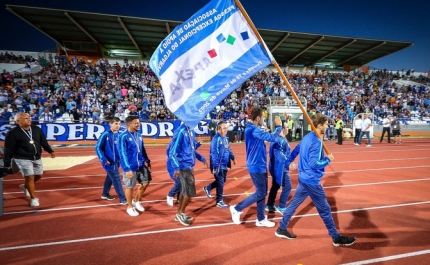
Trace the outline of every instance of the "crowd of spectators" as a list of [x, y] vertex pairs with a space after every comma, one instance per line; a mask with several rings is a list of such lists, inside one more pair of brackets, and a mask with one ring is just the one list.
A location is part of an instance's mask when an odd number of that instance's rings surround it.
[[12, 52], [5, 51], [4, 53], [2, 52], [0, 52], [0, 63], [11, 63], [20, 64], [31, 63], [36, 61], [37, 60], [30, 55], [21, 56], [23, 55], [16, 55]]
[[[11, 117], [20, 112], [29, 112], [33, 121], [54, 122], [63, 121], [64, 117], [69, 115], [74, 122], [84, 121], [102, 122], [113, 115], [123, 120], [129, 115], [138, 115], [141, 120], [169, 120], [177, 118], [166, 108], [161, 86], [151, 69], [143, 62], [124, 59], [124, 62], [110, 64], [108, 60], [103, 58], [96, 62], [75, 56], [69, 61], [66, 56], [54, 56], [50, 55], [41, 73], [24, 75], [27, 81], [14, 82], [14, 76], [3, 71], [0, 81], [0, 106], [3, 110], [0, 117], [0, 122], [9, 123]], [[297, 95], [306, 99], [308, 111], [321, 112], [329, 116], [332, 121], [340, 116], [346, 124], [351, 123], [356, 114], [365, 112], [373, 113], [376, 118], [390, 114], [405, 117], [416, 115], [422, 117], [429, 117], [430, 104], [429, 77], [423, 75], [416, 77], [403, 72], [375, 71], [368, 75], [360, 71], [337, 73], [333, 73], [316, 69], [293, 73], [285, 69], [285, 74]], [[227, 120], [231, 130], [240, 131], [244, 129], [243, 121], [254, 106], [268, 108], [270, 97], [286, 98], [291, 95], [278, 73], [267, 69], [256, 74], [235, 90], [208, 114], [208, 118]], [[414, 86], [396, 86], [394, 80], [407, 79], [421, 84]], [[269, 113], [265, 111], [266, 119]], [[235, 141], [240, 139], [233, 137]]]

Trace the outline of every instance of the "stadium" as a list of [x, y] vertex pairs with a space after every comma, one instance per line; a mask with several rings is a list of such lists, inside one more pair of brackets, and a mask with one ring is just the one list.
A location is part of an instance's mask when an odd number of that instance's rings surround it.
[[[0, 70], [1, 140], [2, 146], [9, 130], [15, 127], [15, 115], [28, 112], [33, 124], [39, 125], [56, 154], [55, 160], [43, 153], [44, 176], [36, 188], [42, 203], [40, 207], [29, 207], [19, 186], [23, 181], [19, 172], [0, 179], [1, 193], [7, 201], [0, 201], [2, 240], [0, 247], [0, 258], [8, 264], [59, 264], [124, 262], [120, 256], [127, 255], [131, 264], [243, 264], [283, 263], [286, 256], [295, 264], [365, 264], [388, 261], [425, 264], [429, 254], [426, 224], [429, 218], [429, 200], [425, 189], [429, 174], [430, 98], [429, 75], [411, 70], [395, 71], [371, 69], [365, 64], [412, 46], [411, 42], [356, 38], [265, 29], [257, 29], [277, 63], [281, 66], [282, 73], [273, 65], [266, 66], [241, 83], [199, 121], [194, 130], [197, 140], [204, 144], [197, 150], [208, 159], [211, 137], [210, 122], [226, 121], [231, 149], [237, 158], [237, 165], [231, 169], [225, 187], [225, 202], [231, 205], [253, 194], [254, 188], [246, 167], [245, 128], [253, 109], [259, 107], [264, 109], [265, 130], [273, 132], [275, 116], [281, 116], [292, 134], [286, 137], [293, 148], [312, 130], [305, 116], [320, 113], [330, 117], [323, 143], [337, 158], [327, 169], [323, 182], [336, 226], [357, 237], [357, 243], [351, 248], [333, 251], [312, 202], [300, 208], [291, 221], [299, 238], [286, 243], [273, 237], [274, 230], [254, 228], [255, 209], [251, 207], [245, 215], [243, 226], [232, 224], [228, 211], [215, 207], [201, 189], [213, 179], [211, 172], [198, 162], [195, 167], [197, 195], [188, 206], [195, 219], [190, 227], [183, 227], [173, 220], [175, 210], [166, 206], [166, 194], [172, 183], [166, 168], [166, 149], [181, 121], [167, 106], [169, 101], [155, 70], [149, 67], [151, 56], [159, 44], [184, 22], [25, 6], [7, 5], [7, 10], [57, 43], [57, 49], [42, 52], [0, 51]], [[126, 215], [124, 207], [115, 201], [100, 200], [101, 186], [106, 175], [93, 148], [102, 134], [109, 129], [109, 120], [116, 116], [121, 122], [120, 133], [128, 131], [124, 121], [130, 116], [139, 116], [141, 134], [152, 164], [153, 181], [141, 201], [147, 210], [134, 220]], [[370, 149], [354, 145], [357, 116], [367, 114], [372, 122]], [[389, 143], [381, 137], [387, 116], [396, 116], [401, 124], [403, 140], [399, 144]], [[335, 124], [339, 118], [344, 122], [340, 134], [344, 141], [340, 146]], [[269, 219], [278, 223], [282, 216], [267, 212]], [[296, 102], [282, 75], [284, 75], [300, 102]], [[298, 183], [296, 171], [292, 171], [293, 192]], [[131, 242], [138, 242], [119, 252], [108, 249], [120, 249]], [[38, 224], [37, 232], [27, 225]]]

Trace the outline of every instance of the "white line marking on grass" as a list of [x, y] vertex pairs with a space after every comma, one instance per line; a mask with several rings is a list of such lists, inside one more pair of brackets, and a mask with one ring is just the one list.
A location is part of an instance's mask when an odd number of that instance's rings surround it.
[[[224, 226], [231, 225], [236, 225], [232, 222], [227, 222], [229, 223], [214, 224], [186, 227], [159, 230], [149, 231], [134, 233], [115, 235], [86, 238], [85, 238], [52, 242], [33, 244], [15, 246], [7, 247], [0, 248], [0, 251], [8, 251], [12, 250], [33, 248], [49, 246], [57, 245], [61, 245], [75, 243], [87, 242], [101, 240], [114, 239], [118, 238], [139, 236], [164, 233], [182, 231], [197, 229], [202, 229], [207, 228]], [[430, 201], [423, 201], [421, 202], [417, 202], [391, 205], [362, 208], [351, 209], [347, 210], [343, 210], [332, 212], [332, 214], [337, 213], [346, 213], [367, 210], [375, 210], [409, 206], [426, 204], [430, 204]], [[292, 218], [305, 217], [310, 217], [318, 215], [318, 213], [311, 214], [297, 215], [293, 216]], [[250, 220], [242, 222], [245, 223], [255, 222], [255, 220]], [[278, 217], [277, 218], [273, 218], [270, 220], [279, 220], [283, 217]]]

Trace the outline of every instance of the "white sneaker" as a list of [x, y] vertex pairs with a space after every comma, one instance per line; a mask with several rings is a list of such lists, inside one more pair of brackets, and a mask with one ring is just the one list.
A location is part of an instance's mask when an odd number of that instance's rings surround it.
[[25, 187], [25, 184], [20, 184], [19, 187], [25, 194], [26, 197], [30, 197], [30, 195], [28, 191]]
[[372, 147], [372, 145], [368, 145], [365, 147]]
[[275, 226], [275, 222], [272, 222], [267, 219], [267, 215], [264, 217], [266, 218], [261, 221], [258, 221], [258, 218], [256, 221], [256, 226], [259, 227], [268, 227], [270, 228]]
[[39, 199], [37, 198], [32, 199], [30, 201], [30, 205], [31, 207], [35, 207], [39, 206]]
[[169, 196], [167, 196], [166, 199], [167, 204], [169, 207], [173, 207], [173, 202], [174, 198]]
[[129, 214], [129, 215], [134, 217], [139, 215], [139, 214], [135, 209], [134, 207], [130, 207], [132, 208], [127, 208], [126, 212]]
[[232, 217], [232, 221], [236, 224], [238, 225], [241, 224], [240, 215], [244, 212], [240, 212], [235, 209], [235, 206], [237, 205], [232, 205], [234, 206], [230, 206], [230, 210]]
[[356, 143], [353, 145], [360, 146], [358, 145], [360, 144]]
[[143, 212], [145, 211], [144, 207], [141, 205], [140, 201], [136, 202], [133, 200], [132, 199], [132, 203], [133, 207], [137, 209], [138, 211]]

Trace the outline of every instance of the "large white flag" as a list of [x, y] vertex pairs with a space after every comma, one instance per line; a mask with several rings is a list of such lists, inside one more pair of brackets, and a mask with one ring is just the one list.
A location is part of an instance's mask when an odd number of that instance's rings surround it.
[[255, 35], [233, 0], [217, 0], [209, 3], [181, 25], [177, 26], [159, 45], [150, 60], [149, 65], [160, 80], [163, 90], [167, 107], [181, 120], [192, 128], [223, 99], [254, 74], [271, 63], [270, 57]]

